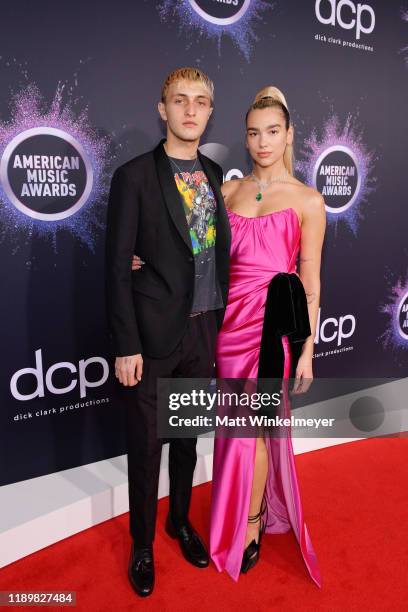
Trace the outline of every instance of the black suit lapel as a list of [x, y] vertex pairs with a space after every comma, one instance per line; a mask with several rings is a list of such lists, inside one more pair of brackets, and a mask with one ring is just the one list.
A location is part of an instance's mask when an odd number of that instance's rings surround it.
[[182, 204], [179, 192], [176, 185], [170, 163], [163, 146], [164, 138], [155, 149], [153, 153], [157, 170], [158, 176], [164, 199], [170, 215], [176, 227], [187, 247], [192, 253], [192, 245], [185, 213]]

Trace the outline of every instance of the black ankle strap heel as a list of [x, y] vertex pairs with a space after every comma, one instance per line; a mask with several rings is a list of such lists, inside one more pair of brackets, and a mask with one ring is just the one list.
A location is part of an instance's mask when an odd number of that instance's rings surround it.
[[266, 527], [266, 521], [263, 521], [263, 517], [267, 510], [267, 504], [264, 496], [262, 501], [260, 510], [257, 514], [248, 516], [248, 523], [253, 524], [260, 522], [258, 543], [253, 539], [244, 551], [241, 567], [241, 572], [246, 573], [258, 562], [260, 554], [260, 548], [262, 535]]

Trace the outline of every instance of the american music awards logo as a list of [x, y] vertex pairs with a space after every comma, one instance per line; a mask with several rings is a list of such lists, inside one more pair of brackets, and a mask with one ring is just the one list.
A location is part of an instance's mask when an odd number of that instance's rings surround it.
[[274, 8], [274, 2], [266, 0], [163, 0], [159, 4], [158, 9], [161, 20], [167, 22], [174, 16], [178, 17], [181, 29], [199, 37], [204, 36], [217, 40], [219, 52], [221, 45], [221, 39], [223, 35], [229, 36], [249, 61], [253, 44], [256, 40], [255, 24], [262, 19], [265, 12]]
[[189, 0], [190, 4], [195, 11], [205, 20], [218, 25], [230, 25], [238, 21], [244, 16], [251, 4], [251, 0]]
[[0, 198], [3, 205], [0, 209], [1, 222], [14, 235], [16, 229], [26, 230], [30, 235], [51, 236], [55, 243], [57, 231], [67, 229], [92, 249], [101, 221], [98, 217], [102, 210], [98, 210], [98, 206], [106, 189], [105, 169], [108, 145], [107, 137], [99, 137], [89, 123], [86, 112], [76, 115], [71, 104], [63, 102], [63, 88], [58, 88], [54, 98], [48, 106], [35, 85], [29, 85], [13, 98], [11, 105], [11, 120], [0, 124]]
[[44, 221], [55, 221], [64, 219], [76, 213], [87, 202], [93, 186], [93, 169], [89, 158], [81, 144], [70, 134], [60, 129], [48, 127], [37, 127], [22, 131], [10, 141], [5, 149], [0, 161], [0, 177], [5, 192], [12, 204], [27, 216]]
[[322, 127], [322, 134], [320, 139], [315, 129], [304, 143], [304, 149], [300, 155], [304, 158], [296, 163], [296, 168], [303, 176], [305, 181], [317, 189], [323, 196], [326, 206], [328, 222], [336, 224], [340, 221], [344, 221], [356, 236], [358, 226], [363, 217], [363, 205], [374, 188], [375, 179], [372, 175], [374, 158], [374, 153], [368, 151], [363, 141], [361, 132], [353, 123], [352, 118], [349, 114], [342, 128], [337, 116], [330, 117]]
[[386, 303], [380, 305], [380, 311], [388, 316], [388, 325], [386, 331], [378, 338], [384, 342], [385, 348], [408, 350], [408, 276], [403, 280], [401, 279], [393, 285], [389, 291]]

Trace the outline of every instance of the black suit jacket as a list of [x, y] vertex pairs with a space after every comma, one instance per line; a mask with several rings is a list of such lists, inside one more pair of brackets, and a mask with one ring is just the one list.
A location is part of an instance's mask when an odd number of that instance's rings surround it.
[[[187, 324], [193, 301], [195, 267], [188, 225], [169, 161], [163, 146], [163, 139], [154, 150], [134, 158], [117, 169], [112, 177], [108, 208], [106, 244], [106, 288], [108, 319], [114, 354], [119, 357], [141, 353], [156, 358], [161, 358], [170, 354], [180, 341]], [[222, 168], [198, 151], [198, 156], [217, 200], [216, 249], [216, 267], [225, 308], [217, 311], [218, 328], [221, 326], [227, 301], [229, 273], [230, 228], [220, 188], [222, 181]], [[131, 267], [132, 257], [135, 252], [145, 263], [140, 270], [132, 272]]]

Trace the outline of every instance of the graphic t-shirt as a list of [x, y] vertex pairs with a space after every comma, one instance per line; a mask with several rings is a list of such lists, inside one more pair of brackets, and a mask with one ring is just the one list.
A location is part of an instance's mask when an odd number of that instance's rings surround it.
[[189, 228], [195, 264], [194, 298], [191, 312], [214, 310], [223, 306], [222, 296], [216, 272], [215, 248], [216, 236], [216, 199], [198, 158], [194, 164], [194, 160], [182, 160], [169, 157]]

